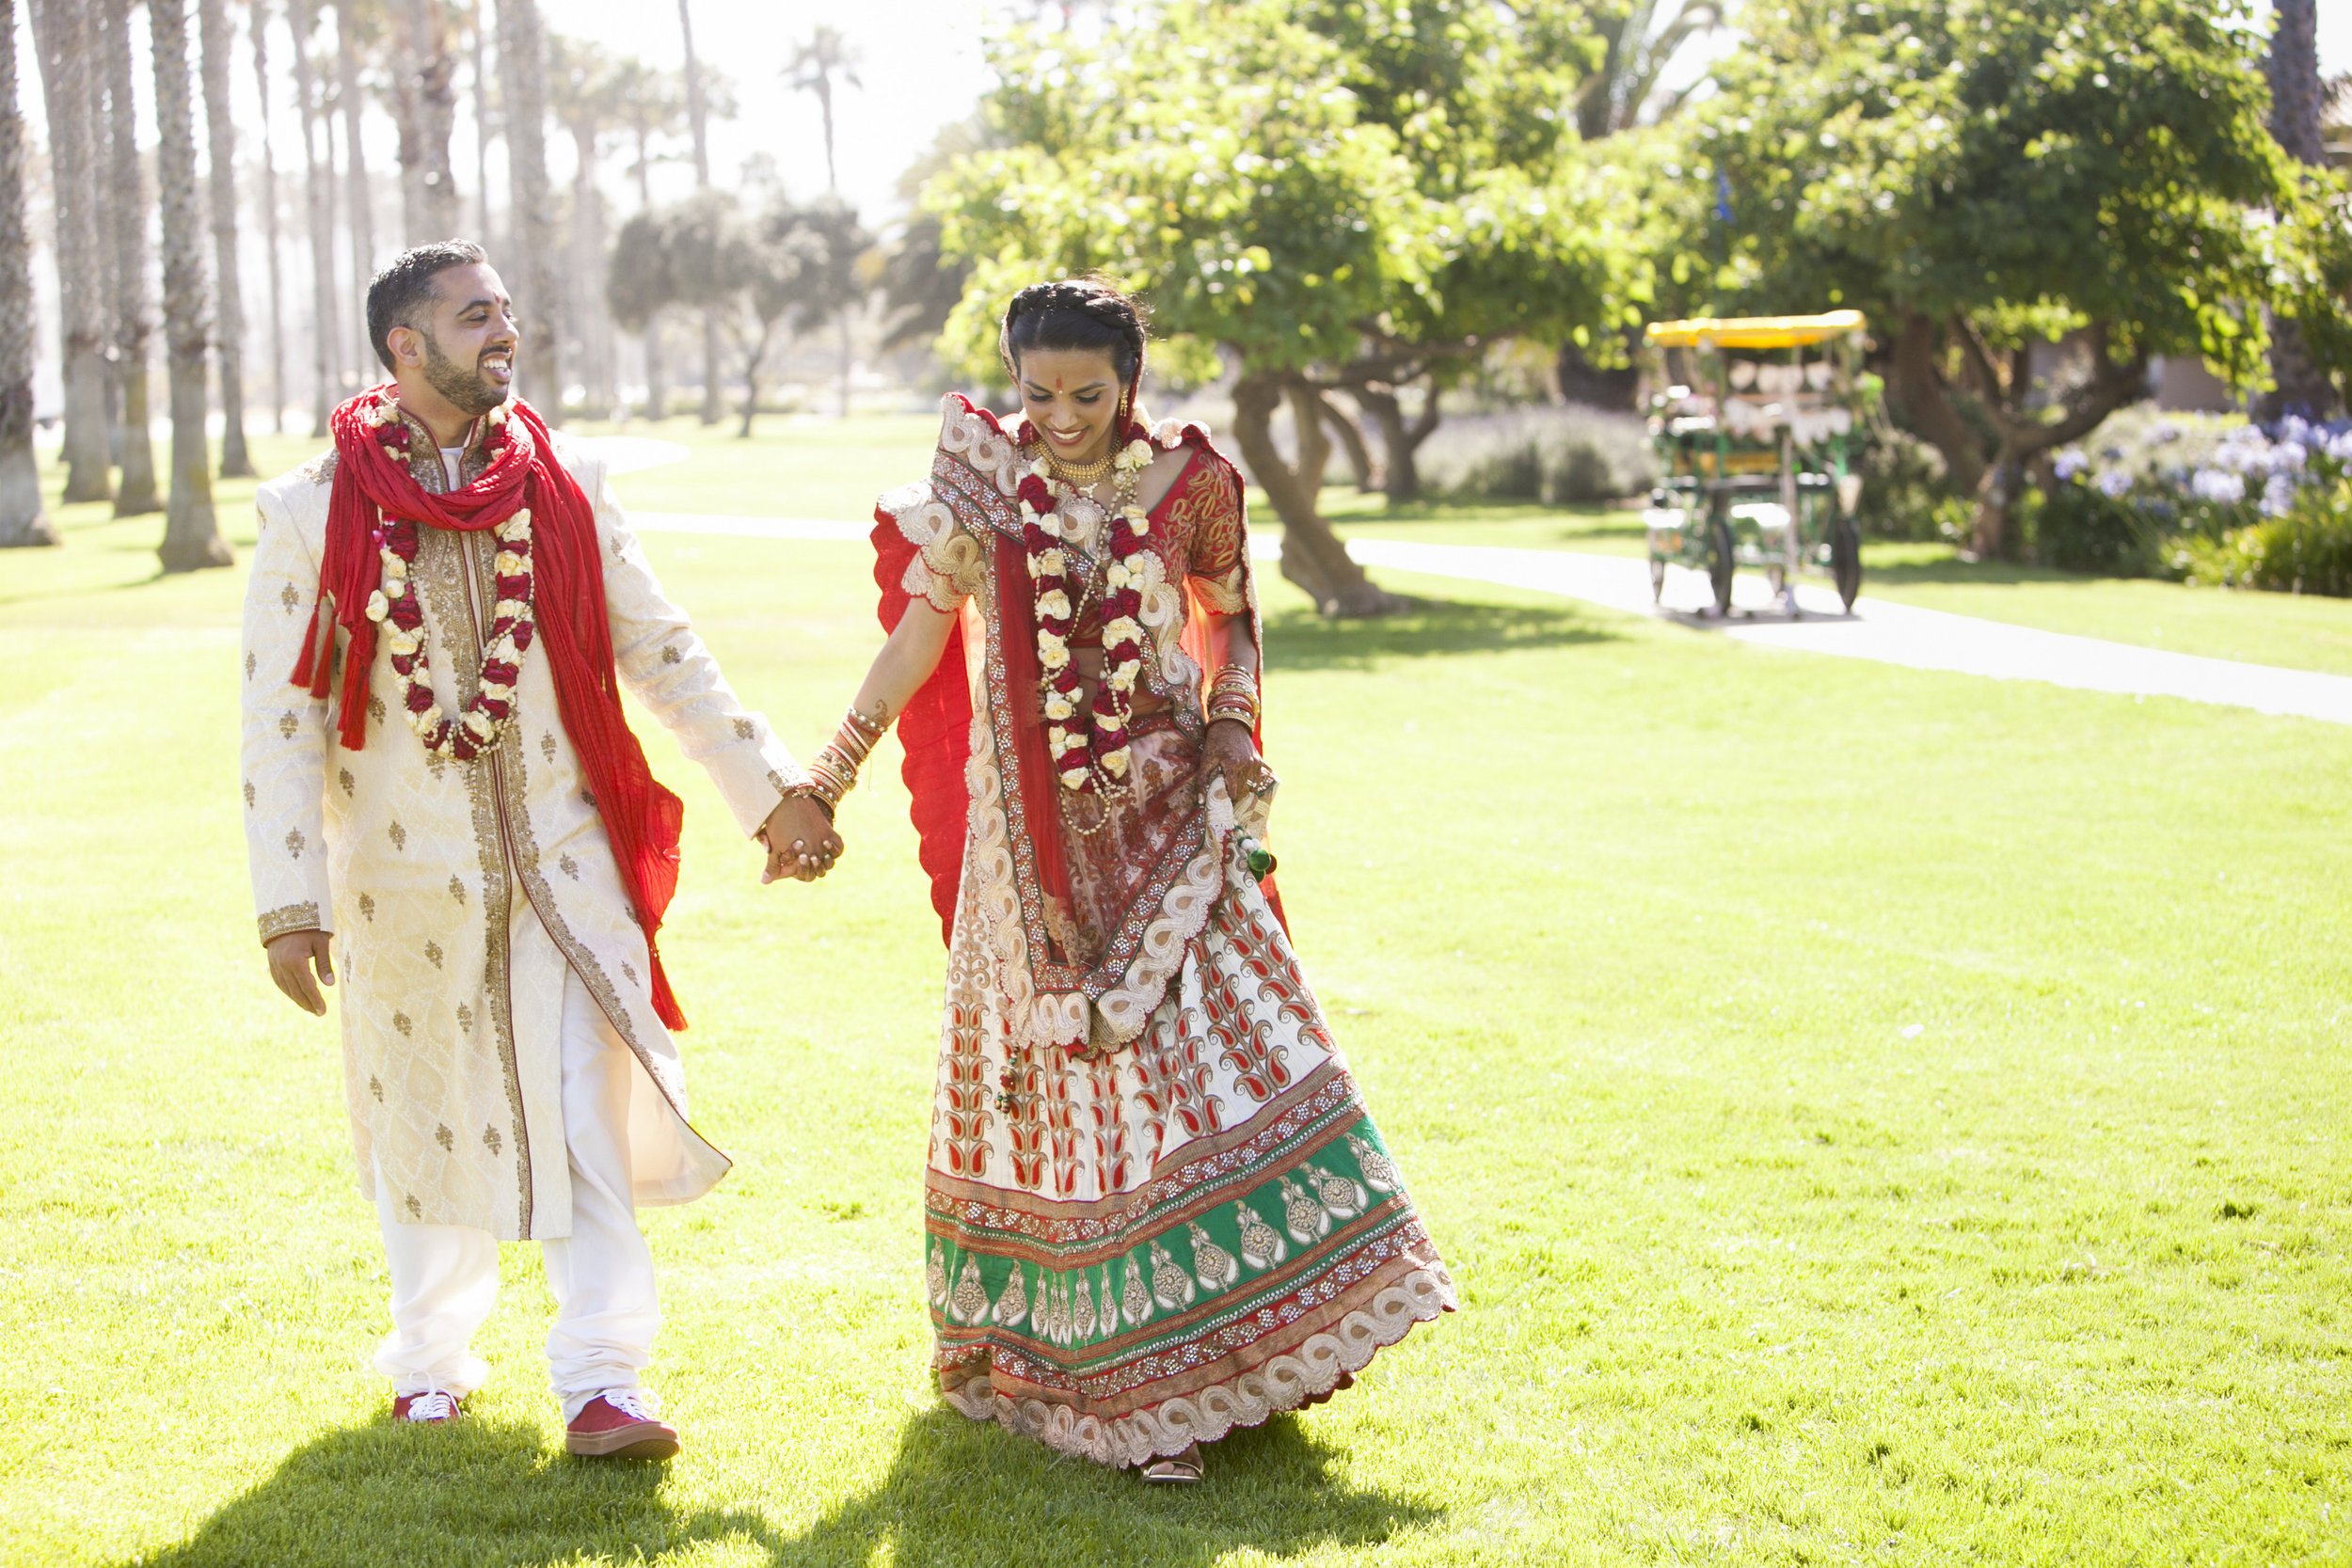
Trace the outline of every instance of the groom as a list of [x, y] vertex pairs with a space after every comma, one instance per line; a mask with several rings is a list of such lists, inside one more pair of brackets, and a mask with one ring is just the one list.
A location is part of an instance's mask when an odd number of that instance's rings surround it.
[[499, 1241], [538, 1240], [558, 1309], [547, 1350], [572, 1453], [666, 1459], [678, 1441], [640, 1383], [659, 1321], [653, 1271], [635, 1207], [689, 1202], [717, 1182], [729, 1162], [689, 1124], [674, 1030], [685, 1027], [655, 942], [677, 873], [680, 801], [653, 778], [619, 704], [623, 682], [708, 772], [741, 831], [767, 846], [766, 879], [821, 877], [842, 847], [803, 773], [760, 716], [746, 711], [650, 570], [592, 452], [557, 444], [530, 405], [510, 397], [518, 338], [508, 295], [479, 246], [453, 242], [410, 249], [373, 280], [366, 298], [370, 342], [393, 379], [336, 411], [333, 451], [259, 491], [260, 531], [245, 610], [243, 794], [261, 936], [278, 987], [315, 1015], [341, 968], [346, 1093], [362, 1193], [374, 1200], [389, 1268], [391, 1329], [375, 1354], [399, 1421], [445, 1423], [487, 1373], [469, 1343], [496, 1296]]

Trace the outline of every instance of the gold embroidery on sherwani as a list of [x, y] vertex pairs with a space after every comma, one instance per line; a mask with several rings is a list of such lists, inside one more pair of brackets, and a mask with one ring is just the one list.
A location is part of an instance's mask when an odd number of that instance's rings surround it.
[[315, 930], [320, 927], [320, 910], [316, 902], [305, 902], [280, 908], [260, 917], [258, 923], [261, 941], [265, 944], [283, 935], [297, 931]]
[[[493, 749], [463, 768], [483, 885], [485, 952], [484, 989], [517, 1149], [518, 1235], [531, 1235], [534, 1195], [517, 1046], [514, 1033], [511, 985], [512, 894], [492, 778], [499, 758], [516, 751], [511, 726]], [[479, 609], [469, 584], [491, 566], [485, 546], [496, 543], [490, 534], [424, 528], [412, 575], [420, 584], [433, 626], [441, 629], [437, 661], [453, 679], [458, 705], [470, 702], [479, 682], [482, 649], [479, 636], [456, 636], [457, 628], [479, 629]], [[445, 493], [448, 487], [437, 453], [429, 468], [412, 461], [412, 473], [429, 493]]]

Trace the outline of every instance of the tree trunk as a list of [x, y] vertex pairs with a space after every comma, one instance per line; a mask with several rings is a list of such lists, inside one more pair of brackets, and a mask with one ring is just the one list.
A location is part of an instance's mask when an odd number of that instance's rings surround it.
[[[659, 420], [667, 417], [665, 371], [662, 349], [662, 311], [658, 308], [648, 313], [641, 334], [643, 347], [645, 388], [641, 413], [648, 420]], [[642, 112], [635, 122], [635, 135], [638, 152], [636, 169], [640, 192], [640, 213], [651, 213], [649, 132]]]
[[332, 350], [341, 329], [334, 262], [331, 178], [331, 138], [321, 134], [326, 131], [308, 51], [315, 18], [311, 0], [289, 0], [289, 18], [294, 33], [294, 64], [297, 91], [297, 113], [303, 129], [314, 299], [312, 332], [313, 381], [313, 438], [329, 436], [329, 416], [334, 404], [336, 364]]
[[506, 90], [508, 151], [516, 246], [523, 255], [522, 286], [517, 292], [528, 350], [526, 357], [542, 395], [531, 401], [549, 424], [561, 423], [564, 385], [562, 361], [562, 284], [553, 272], [558, 251], [546, 150], [547, 62], [545, 40], [535, 0], [496, 0], [502, 77]]
[[1283, 576], [1309, 594], [1326, 616], [1359, 616], [1391, 613], [1406, 608], [1406, 602], [1378, 589], [1351, 559], [1316, 507], [1323, 462], [1329, 452], [1311, 405], [1301, 420], [1301, 461], [1295, 468], [1282, 461], [1272, 438], [1272, 417], [1287, 397], [1311, 398], [1312, 390], [1279, 373], [1245, 372], [1233, 389], [1236, 440], [1254, 478], [1266, 492], [1284, 526], [1280, 568]]
[[264, 0], [254, 0], [250, 15], [255, 74], [262, 121], [259, 150], [260, 201], [264, 220], [270, 317], [271, 372], [271, 426], [274, 434], [283, 435], [287, 395], [279, 222], [271, 125], [272, 85], [267, 63], [266, 34], [269, 15]]
[[119, 463], [120, 474], [113, 513], [118, 518], [163, 510], [154, 464], [149, 404], [149, 356], [152, 327], [147, 295], [148, 232], [145, 185], [136, 150], [136, 106], [133, 89], [128, 23], [132, 0], [101, 0], [101, 49], [107, 87], [108, 166], [117, 286], [115, 308], [116, 372], [122, 397]]
[[1952, 406], [1945, 390], [1939, 361], [1943, 354], [1942, 333], [1933, 319], [1916, 311], [1905, 317], [1891, 357], [1889, 391], [1913, 431], [1934, 447], [1945, 459], [1950, 483], [1956, 490], [1976, 493], [1985, 477], [1986, 461], [1979, 438]]
[[484, 19], [484, 0], [473, 0], [472, 57], [474, 109], [476, 120], [478, 218], [477, 243], [494, 258], [501, 254], [492, 230], [489, 178], [490, 165], [488, 147], [493, 133], [487, 73], [487, 30]]
[[760, 372], [772, 332], [772, 323], [763, 320], [759, 325], [757, 336], [747, 351], [745, 360], [743, 400], [740, 408], [740, 423], [738, 437], [747, 439], [752, 436], [760, 387]]
[[206, 426], [208, 335], [202, 221], [198, 196], [193, 107], [188, 59], [187, 0], [149, 0], [159, 140], [157, 162], [161, 197], [164, 303], [172, 431], [172, 474], [165, 536], [159, 554], [167, 573], [232, 564], [233, 558], [220, 533], [213, 502]]
[[1355, 420], [1327, 397], [1320, 397], [1322, 418], [1347, 458], [1355, 487], [1359, 492], [1369, 493], [1378, 486], [1369, 446]]
[[34, 323], [31, 272], [31, 237], [25, 221], [24, 118], [18, 111], [15, 0], [0, 0], [0, 547], [56, 545], [61, 540], [45, 514], [32, 439]]
[[403, 172], [405, 247], [453, 237], [458, 226], [458, 202], [449, 153], [455, 116], [454, 58], [447, 17], [441, 0], [403, 0], [404, 41], [400, 85], [394, 103], [400, 113], [400, 156]]
[[572, 290], [568, 303], [580, 325], [584, 365], [581, 380], [589, 402], [583, 412], [595, 419], [611, 419], [618, 405], [610, 334], [602, 330], [606, 313], [601, 309], [602, 291], [601, 195], [596, 181], [598, 128], [593, 121], [576, 120], [567, 127], [575, 147], [575, 175], [572, 192], [567, 282]]
[[[683, 75], [698, 190], [710, 185], [707, 103], [693, 42], [690, 0], [678, 0], [683, 51]], [[715, 309], [703, 312], [703, 396], [699, 421], [706, 426], [717, 424], [723, 416], [720, 321]]]
[[344, 125], [345, 157], [345, 198], [350, 224], [353, 287], [348, 298], [362, 302], [375, 269], [376, 245], [362, 131], [364, 101], [358, 76], [363, 40], [362, 31], [356, 19], [354, 0], [336, 0], [339, 84], [338, 101]]
[[69, 503], [103, 500], [112, 493], [103, 356], [105, 302], [101, 287], [98, 151], [91, 139], [94, 43], [90, 0], [36, 0], [33, 12], [49, 125], [56, 260], [60, 284], [61, 359], [65, 399], [63, 441], [67, 476], [62, 499]]
[[245, 436], [243, 358], [244, 325], [239, 270], [234, 126], [231, 119], [229, 65], [233, 43], [224, 0], [199, 0], [203, 87], [210, 160], [209, 191], [218, 306], [219, 399], [225, 425], [219, 473], [224, 477], [250, 477], [254, 472]]
[[[2270, 129], [2282, 149], [2298, 162], [2314, 168], [2323, 164], [2322, 104], [2324, 95], [2317, 57], [2315, 0], [2275, 0], [2273, 35], [2265, 66], [2272, 95]], [[2333, 414], [2337, 399], [2332, 378], [2311, 356], [2299, 321], [2273, 315], [2267, 319], [2270, 338], [2268, 356], [2275, 387], [2260, 398], [2255, 413], [2267, 421], [2294, 413], [2320, 421]]]
[[1371, 415], [1381, 433], [1385, 455], [1385, 494], [1392, 504], [1411, 503], [1422, 499], [1422, 490], [1417, 465], [1418, 449], [1437, 428], [1439, 418], [1439, 394], [1433, 381], [1427, 391], [1422, 412], [1409, 422], [1403, 416], [1401, 400], [1393, 387], [1376, 383], [1354, 389], [1354, 395]]

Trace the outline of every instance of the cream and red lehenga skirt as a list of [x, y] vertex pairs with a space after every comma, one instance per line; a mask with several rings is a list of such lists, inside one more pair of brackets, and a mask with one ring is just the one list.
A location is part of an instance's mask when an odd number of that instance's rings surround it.
[[[1136, 737], [1137, 792], [1104, 830], [1072, 834], [1073, 919], [1151, 895], [1169, 918], [1143, 933], [1134, 969], [1161, 993], [1133, 1038], [1075, 1053], [1012, 1046], [1017, 1007], [991, 991], [1015, 894], [996, 884], [1011, 863], [996, 845], [968, 844], [950, 948], [946, 1023], [926, 1185], [927, 1290], [937, 1337], [934, 1365], [943, 1393], [957, 1408], [1103, 1465], [1135, 1465], [1318, 1400], [1413, 1326], [1454, 1307], [1454, 1290], [1331, 1037], [1281, 924], [1250, 871], [1236, 833], [1202, 831], [1200, 812], [1159, 809], [1190, 786], [1195, 743], [1167, 728]], [[1173, 865], [1164, 889], [1120, 886], [1126, 866]], [[992, 776], [984, 746], [974, 775], [983, 789]], [[1171, 858], [1158, 837], [1192, 832]], [[1001, 820], [980, 799], [975, 825]]]

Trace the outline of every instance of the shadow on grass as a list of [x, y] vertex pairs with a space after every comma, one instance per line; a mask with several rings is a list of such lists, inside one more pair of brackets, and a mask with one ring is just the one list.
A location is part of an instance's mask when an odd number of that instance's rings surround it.
[[1579, 606], [1504, 606], [1438, 600], [1416, 600], [1409, 610], [1391, 616], [1359, 620], [1329, 620], [1309, 609], [1281, 612], [1266, 618], [1267, 664], [1273, 669], [1368, 669], [1391, 660], [1426, 656], [1543, 649], [1617, 641], [1620, 636]]
[[1351, 1488], [1332, 1476], [1333, 1452], [1311, 1440], [1295, 1417], [1233, 1435], [1212, 1451], [1212, 1481], [1197, 1488], [1153, 1489], [1131, 1475], [1060, 1457], [1036, 1444], [939, 1408], [907, 1421], [890, 1469], [878, 1483], [796, 1533], [779, 1528], [755, 1508], [682, 1509], [666, 1496], [663, 1465], [576, 1460], [549, 1450], [536, 1427], [473, 1420], [424, 1432], [379, 1422], [333, 1433], [291, 1454], [274, 1474], [212, 1515], [187, 1541], [139, 1560], [163, 1568], [245, 1568], [262, 1563], [361, 1568], [416, 1563], [549, 1565], [588, 1560], [645, 1560], [707, 1544], [753, 1545], [776, 1568], [867, 1563], [882, 1544], [901, 1568], [959, 1568], [976, 1561], [1042, 1560], [1202, 1566], [1238, 1548], [1285, 1556], [1323, 1544], [1367, 1549], [1437, 1514], [1427, 1504]]

